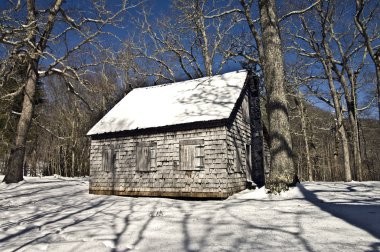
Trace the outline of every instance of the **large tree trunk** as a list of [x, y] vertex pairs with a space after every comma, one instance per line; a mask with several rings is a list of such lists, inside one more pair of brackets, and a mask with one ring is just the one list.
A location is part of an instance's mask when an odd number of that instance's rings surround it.
[[293, 160], [293, 154], [287, 103], [284, 85], [284, 65], [280, 33], [278, 24], [275, 4], [275, 0], [259, 0], [260, 20], [262, 34], [263, 52], [263, 66], [264, 78], [268, 99], [268, 103], [267, 107], [269, 120], [270, 148], [271, 158], [271, 165], [269, 177], [267, 181], [267, 187], [272, 191], [278, 192], [282, 190], [286, 190], [290, 185], [294, 184], [296, 178]]
[[34, 102], [36, 89], [37, 77], [37, 63], [35, 60], [31, 60], [27, 72], [27, 77], [22, 107], [22, 111], [20, 117], [17, 128], [15, 143], [11, 150], [7, 165], [6, 170], [5, 176], [3, 181], [6, 183], [16, 183], [23, 180], [23, 165], [25, 153], [25, 147], [27, 136], [30, 126], [32, 119], [34, 107]]

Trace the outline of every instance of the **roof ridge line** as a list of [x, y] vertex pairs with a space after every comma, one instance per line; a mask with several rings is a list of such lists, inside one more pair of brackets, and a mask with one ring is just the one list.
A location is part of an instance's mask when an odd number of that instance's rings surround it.
[[237, 70], [230, 72], [228, 72], [221, 74], [210, 76], [206, 76], [198, 78], [186, 80], [171, 83], [167, 83], [156, 85], [142, 87], [138, 87], [131, 90], [133, 91], [134, 90], [138, 90], [156, 88], [163, 87], [167, 86], [183, 84], [185, 82], [194, 81], [198, 81], [202, 79], [209, 79], [217, 77], [219, 77], [226, 74], [237, 73], [242, 72], [247, 70], [244, 69], [239, 69], [241, 70]]

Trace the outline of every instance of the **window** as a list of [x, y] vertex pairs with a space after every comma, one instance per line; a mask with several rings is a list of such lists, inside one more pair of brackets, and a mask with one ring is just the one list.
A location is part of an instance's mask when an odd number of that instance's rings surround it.
[[202, 139], [194, 139], [190, 140], [183, 140], [179, 142], [180, 144], [180, 169], [183, 170], [199, 170], [204, 168], [204, 140]]
[[115, 154], [113, 145], [109, 145], [111, 146], [107, 146], [103, 147], [102, 154], [102, 171], [109, 172], [113, 170], [114, 168]]
[[137, 144], [136, 153], [136, 166], [138, 171], [152, 171], [156, 170], [156, 155], [157, 143], [153, 142], [142, 142]]

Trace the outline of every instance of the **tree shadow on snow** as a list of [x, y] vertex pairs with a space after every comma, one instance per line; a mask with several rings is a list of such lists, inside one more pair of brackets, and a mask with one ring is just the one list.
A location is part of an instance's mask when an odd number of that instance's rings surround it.
[[[378, 239], [380, 239], [380, 205], [372, 202], [377, 201], [377, 198], [370, 200], [366, 199], [360, 200], [354, 198], [354, 199], [348, 201], [348, 203], [346, 199], [344, 202], [339, 202], [339, 200], [332, 202], [325, 201], [317, 197], [317, 193], [321, 191], [317, 190], [310, 190], [306, 189], [303, 185], [298, 185], [298, 187], [304, 196], [306, 200], [318, 207], [322, 210], [329, 213], [334, 216], [343, 220], [348, 223], [361, 229], [369, 233]], [[347, 184], [346, 189], [347, 194], [353, 194], [357, 192], [356, 186], [348, 185]], [[379, 251], [380, 247], [380, 243], [375, 243], [371, 245], [373, 249], [372, 251]]]

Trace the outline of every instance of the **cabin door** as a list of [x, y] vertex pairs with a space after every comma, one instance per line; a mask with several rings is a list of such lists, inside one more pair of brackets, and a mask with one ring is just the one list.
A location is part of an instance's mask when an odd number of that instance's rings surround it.
[[246, 166], [246, 177], [247, 181], [252, 181], [252, 145], [246, 144], [245, 148]]

